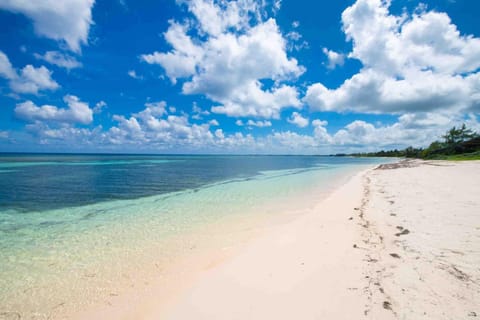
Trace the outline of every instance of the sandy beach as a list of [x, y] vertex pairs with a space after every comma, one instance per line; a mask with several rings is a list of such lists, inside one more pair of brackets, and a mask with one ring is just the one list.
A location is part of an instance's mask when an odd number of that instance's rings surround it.
[[480, 316], [480, 199], [477, 194], [480, 189], [480, 162], [439, 162], [405, 161], [397, 165], [385, 165], [357, 176], [308, 213], [288, 223], [272, 227], [235, 257], [204, 274], [191, 288], [180, 294], [173, 305], [144, 314], [145, 318], [190, 319], [380, 319], [463, 319]]
[[[267, 226], [250, 241], [222, 260], [203, 268], [193, 276], [187, 272], [182, 279], [172, 279], [132, 298], [120, 299], [107, 307], [88, 314], [88, 318], [147, 319], [417, 319], [468, 319], [480, 316], [480, 197], [480, 162], [428, 162], [417, 160], [407, 160], [361, 172], [312, 208], [292, 218]], [[208, 263], [209, 259], [197, 260], [189, 262]]]

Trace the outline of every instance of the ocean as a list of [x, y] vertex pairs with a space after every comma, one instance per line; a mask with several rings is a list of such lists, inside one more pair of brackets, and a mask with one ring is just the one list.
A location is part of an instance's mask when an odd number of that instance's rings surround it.
[[110, 296], [121, 294], [126, 288], [150, 281], [170, 264], [202, 248], [215, 249], [234, 244], [238, 235], [245, 230], [253, 230], [257, 223], [286, 214], [299, 214], [312, 207], [331, 190], [359, 171], [385, 161], [384, 159], [312, 156], [146, 155], [0, 154], [0, 314], [18, 315], [24, 318], [47, 318], [64, 310], [81, 310], [100, 301], [107, 303]]

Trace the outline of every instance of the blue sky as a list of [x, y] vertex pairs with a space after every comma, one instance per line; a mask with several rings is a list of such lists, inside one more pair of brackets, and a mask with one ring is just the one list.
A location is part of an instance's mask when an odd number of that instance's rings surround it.
[[305, 1], [301, 0], [235, 1], [191, 0], [104, 0], [36, 1], [0, 0], [0, 151], [42, 152], [230, 153], [253, 153], [324, 154], [397, 148], [426, 145], [452, 126], [465, 123], [479, 132], [480, 90], [480, 30], [476, 18], [480, 5], [479, 1], [459, 0], [414, 1], [410, 0]]

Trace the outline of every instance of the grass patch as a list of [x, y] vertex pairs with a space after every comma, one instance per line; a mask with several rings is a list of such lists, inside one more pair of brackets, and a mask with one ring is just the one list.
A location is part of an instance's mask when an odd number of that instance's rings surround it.
[[477, 152], [461, 154], [453, 155], [438, 155], [434, 157], [433, 157], [429, 159], [442, 160], [459, 161], [476, 160], [480, 160], [480, 151], [475, 151]]

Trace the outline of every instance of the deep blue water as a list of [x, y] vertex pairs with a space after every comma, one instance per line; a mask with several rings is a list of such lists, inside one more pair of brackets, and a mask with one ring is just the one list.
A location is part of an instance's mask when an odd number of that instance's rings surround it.
[[378, 159], [314, 156], [271, 156], [173, 155], [113, 155], [19, 154], [0, 154], [0, 211], [11, 209], [19, 212], [48, 210], [89, 204], [120, 199], [131, 199], [197, 188], [210, 184], [233, 179], [247, 179], [258, 175], [261, 171], [340, 166], [374, 163], [379, 161]]

